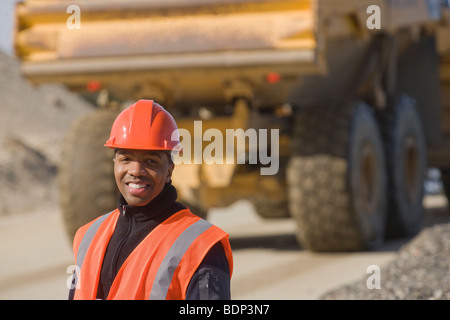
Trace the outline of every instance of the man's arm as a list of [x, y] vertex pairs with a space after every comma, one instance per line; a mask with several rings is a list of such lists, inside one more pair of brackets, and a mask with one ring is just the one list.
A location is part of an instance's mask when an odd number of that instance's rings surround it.
[[222, 245], [219, 241], [209, 251], [192, 277], [186, 292], [186, 300], [231, 300], [230, 289], [230, 276], [229, 265]]

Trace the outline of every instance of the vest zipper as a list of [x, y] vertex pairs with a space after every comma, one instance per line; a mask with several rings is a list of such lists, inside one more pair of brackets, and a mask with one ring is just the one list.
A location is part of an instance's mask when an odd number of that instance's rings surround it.
[[122, 213], [123, 217], [126, 217], [128, 221], [128, 226], [127, 231], [118, 244], [112, 260], [114, 268], [113, 269], [114, 274], [110, 282], [112, 284], [119, 270], [118, 269], [118, 259], [120, 252], [128, 238], [131, 232], [132, 221], [132, 217], [128, 215], [126, 215], [126, 210], [127, 206], [125, 204], [123, 207]]

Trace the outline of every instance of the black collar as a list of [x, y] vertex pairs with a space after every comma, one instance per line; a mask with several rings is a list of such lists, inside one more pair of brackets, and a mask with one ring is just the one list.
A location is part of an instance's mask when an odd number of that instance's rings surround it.
[[145, 206], [136, 206], [128, 205], [122, 194], [120, 194], [117, 202], [117, 206], [121, 214], [124, 214], [132, 216], [138, 221], [144, 221], [153, 219], [158, 216], [164, 212], [172, 205], [176, 202], [177, 196], [177, 192], [174, 186], [170, 183], [166, 183], [161, 193]]

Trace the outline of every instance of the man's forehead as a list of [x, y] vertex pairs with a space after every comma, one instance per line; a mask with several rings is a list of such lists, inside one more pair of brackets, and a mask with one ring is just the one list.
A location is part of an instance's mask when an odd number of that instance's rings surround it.
[[116, 154], [129, 154], [150, 155], [162, 156], [165, 152], [161, 150], [143, 150], [125, 149], [120, 149], [119, 148], [115, 149], [115, 151]]

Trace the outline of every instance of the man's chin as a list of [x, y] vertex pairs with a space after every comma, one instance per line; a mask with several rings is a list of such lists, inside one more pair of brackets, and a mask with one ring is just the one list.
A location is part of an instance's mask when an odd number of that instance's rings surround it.
[[127, 192], [121, 192], [127, 204], [131, 206], [144, 206], [150, 202], [152, 198], [150, 195], [142, 196], [138, 196], [130, 194]]

